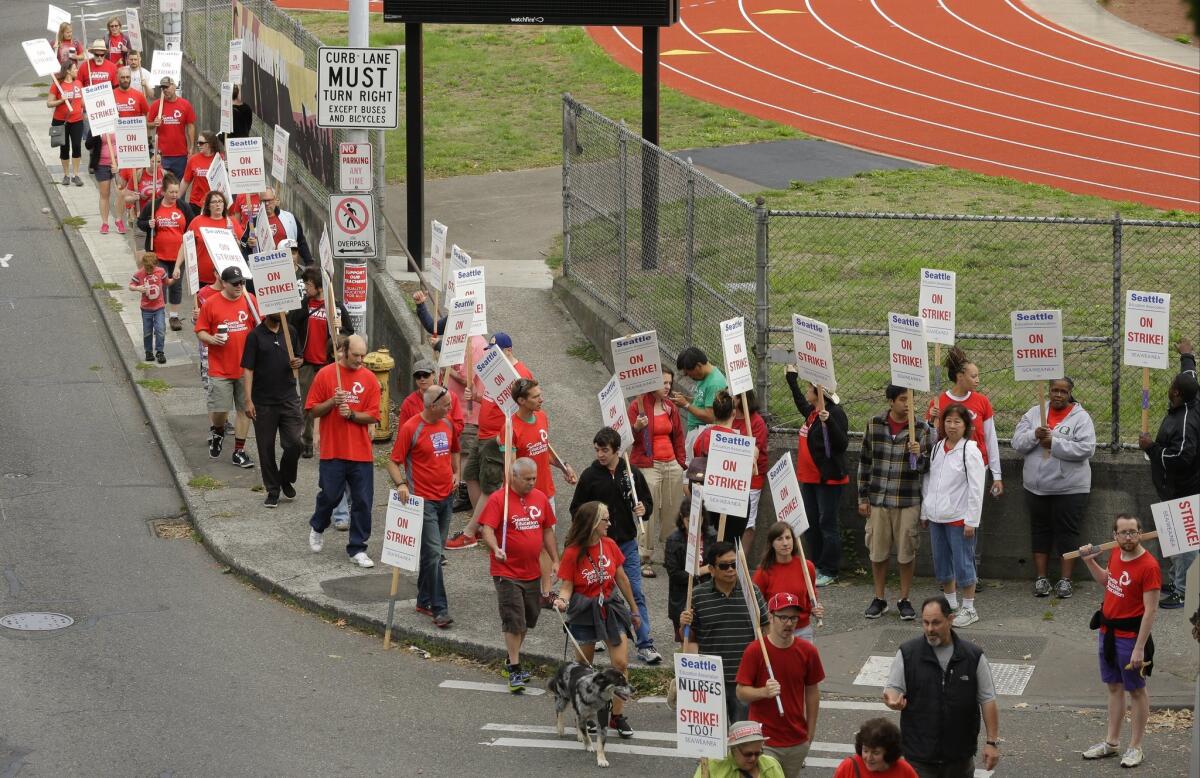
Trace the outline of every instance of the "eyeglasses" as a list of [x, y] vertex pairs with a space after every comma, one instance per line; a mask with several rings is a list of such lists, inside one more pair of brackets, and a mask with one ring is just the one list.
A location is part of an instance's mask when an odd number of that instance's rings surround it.
[[749, 759], [758, 759], [763, 754], [763, 750], [749, 751], [738, 749], [738, 753], [742, 756]]
[[599, 520], [599, 523], [604, 524], [610, 524], [612, 520], [608, 517], [606, 517]]
[[1118, 531], [1114, 532], [1115, 535], [1121, 537], [1135, 537], [1140, 535], [1141, 530], [1126, 530], [1122, 531]]
[[428, 372], [418, 372], [414, 374], [414, 378], [421, 379], [431, 378], [433, 374]]
[[770, 614], [775, 618], [780, 621], [786, 623], [796, 623], [799, 619], [799, 615], [795, 615], [787, 616], [776, 614]]
[[209, 142], [205, 140], [201, 140], [197, 142], [197, 147], [210, 145], [209, 144]]
[[736, 569], [737, 565], [736, 561], [730, 562], [717, 563], [716, 566], [719, 569], [724, 571], [734, 569]]

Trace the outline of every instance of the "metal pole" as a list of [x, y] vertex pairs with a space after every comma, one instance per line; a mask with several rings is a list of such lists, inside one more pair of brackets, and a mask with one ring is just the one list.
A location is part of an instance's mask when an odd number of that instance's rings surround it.
[[1112, 285], [1111, 338], [1111, 421], [1111, 448], [1114, 453], [1120, 451], [1121, 353], [1122, 349], [1121, 328], [1122, 247], [1123, 229], [1121, 213], [1116, 212], [1112, 224], [1112, 252], [1113, 262]]
[[765, 199], [760, 196], [756, 198], [755, 218], [756, 230], [755, 290], [756, 294], [755, 322], [756, 326], [755, 345], [755, 358], [757, 370], [756, 381], [761, 412], [765, 415], [769, 412], [769, 385], [768, 364], [769, 328], [769, 212], [765, 205]]
[[[386, 175], [386, 133], [380, 129], [376, 133], [376, 157], [374, 161], [375, 170], [374, 181], [374, 191], [377, 211], [378, 215], [385, 213]], [[381, 268], [386, 267], [388, 253], [387, 240], [388, 231], [385, 226], [385, 222], [381, 215], [377, 220], [376, 227], [378, 246], [378, 253], [376, 263]]]
[[406, 141], [407, 241], [410, 255], [425, 270], [425, 260], [423, 247], [424, 215], [423, 188], [424, 160], [423, 125], [423, 25], [419, 23], [405, 23], [406, 122]]
[[[369, 12], [369, 0], [349, 0], [348, 9], [348, 46], [358, 48], [366, 48], [370, 47], [369, 34], [370, 23]], [[369, 144], [369, 131], [364, 129], [347, 130], [345, 137], [348, 142]], [[363, 315], [356, 313], [351, 316], [355, 331], [366, 336], [366, 321]], [[376, 201], [376, 222], [382, 222], [382, 204]], [[357, 259], [352, 262], [348, 260], [343, 264], [364, 265], [366, 260]], [[377, 239], [380, 232], [377, 224], [372, 226]], [[372, 193], [377, 195], [378, 191]]]
[[694, 344], [694, 296], [695, 248], [695, 170], [692, 160], [689, 156], [687, 162], [687, 193], [685, 217], [685, 235], [684, 316], [684, 348]]
[[571, 238], [571, 157], [577, 142], [574, 130], [575, 125], [572, 114], [572, 107], [569, 94], [564, 96], [562, 105], [563, 135], [562, 195], [563, 203], [563, 259], [562, 270], [564, 277], [569, 277]]
[[642, 66], [642, 137], [649, 143], [655, 145], [653, 149], [643, 149], [642, 157], [641, 218], [642, 222], [641, 237], [642, 252], [641, 265], [642, 270], [653, 270], [657, 268], [658, 248], [658, 207], [659, 135], [659, 27], [643, 27]]
[[618, 276], [619, 286], [619, 313], [624, 319], [627, 308], [628, 240], [628, 193], [629, 189], [628, 172], [628, 137], [623, 119], [617, 129], [618, 135], [620, 177], [619, 232], [620, 253], [619, 258], [620, 263]]
[[[216, 82], [218, 85], [227, 79], [228, 74], [224, 77], [214, 79], [211, 68], [210, 36], [209, 34], [211, 27], [206, 26], [204, 30], [204, 49], [205, 59], [204, 70], [206, 78], [211, 82]], [[210, 17], [210, 0], [205, 0], [204, 5], [204, 19], [207, 21]]]

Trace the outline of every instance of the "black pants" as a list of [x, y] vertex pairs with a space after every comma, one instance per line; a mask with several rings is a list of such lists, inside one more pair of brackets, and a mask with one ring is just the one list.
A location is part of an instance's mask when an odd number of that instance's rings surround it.
[[60, 147], [60, 160], [65, 161], [72, 157], [76, 159], [81, 158], [81, 148], [84, 131], [84, 121], [68, 123], [63, 120], [52, 120], [52, 125], [65, 125], [66, 143]]
[[[297, 476], [297, 464], [302, 450], [301, 433], [303, 426], [303, 415], [298, 397], [289, 399], [286, 403], [275, 405], [255, 405], [256, 414], [253, 420], [262, 481], [267, 492], [278, 494], [282, 484], [293, 484]], [[277, 434], [284, 453], [277, 465], [275, 455]]]
[[916, 771], [920, 778], [970, 778], [974, 775], [975, 761], [972, 757], [966, 759], [952, 762], [932, 763], [908, 760], [910, 764]]

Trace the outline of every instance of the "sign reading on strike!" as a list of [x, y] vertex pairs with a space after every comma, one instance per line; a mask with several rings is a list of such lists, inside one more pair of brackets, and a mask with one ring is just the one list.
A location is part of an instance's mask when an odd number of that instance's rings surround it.
[[628, 417], [626, 404], [617, 378], [615, 374], [598, 394], [598, 401], [600, 406], [603, 426], [612, 428], [621, 436], [621, 452], [628, 450], [633, 444], [634, 439]]
[[242, 85], [243, 40], [239, 38], [229, 40], [228, 63], [228, 79], [231, 84]]
[[1063, 354], [1062, 323], [1061, 310], [1043, 310], [1039, 311], [1013, 311], [1011, 317], [1014, 379], [1018, 381], [1030, 381], [1049, 380], [1063, 377], [1065, 373]]
[[383, 545], [380, 558], [382, 563], [404, 570], [418, 572], [423, 524], [423, 498], [411, 494], [406, 502], [401, 501], [397, 491], [391, 489], [385, 520], [385, 529]]
[[928, 350], [924, 330], [923, 320], [916, 317], [895, 313], [888, 313], [889, 328], [891, 384], [919, 391], [929, 391], [930, 386], [928, 368]]
[[266, 187], [263, 143], [261, 137], [245, 137], [241, 138], [229, 138], [226, 143], [230, 188], [233, 194], [253, 194], [262, 192]]
[[704, 499], [708, 510], [738, 517], [747, 517], [750, 482], [753, 466], [753, 450], [756, 441], [751, 437], [730, 433], [712, 429], [703, 490]]
[[344, 259], [360, 259], [376, 257], [375, 216], [373, 194], [356, 194], [352, 195], [334, 194], [329, 198], [330, 218], [330, 238], [334, 257]]
[[368, 143], [341, 142], [339, 146], [339, 189], [343, 192], [371, 192], [373, 187], [372, 146]]
[[367, 309], [368, 285], [367, 265], [365, 263], [347, 262], [343, 265], [343, 283], [342, 300], [349, 314], [353, 317], [365, 317]]
[[220, 155], [214, 155], [210, 163], [205, 176], [211, 190], [217, 190], [223, 192], [226, 196], [227, 201], [232, 201], [232, 196], [225, 163]]
[[1158, 535], [1162, 556], [1168, 557], [1200, 549], [1200, 494], [1189, 496], [1151, 505], [1153, 518]]
[[279, 125], [275, 125], [273, 136], [272, 161], [271, 172], [272, 177], [281, 184], [285, 184], [287, 177], [287, 167], [290, 133]]
[[230, 230], [224, 228], [202, 227], [200, 233], [218, 275], [224, 272], [227, 267], [234, 266], [238, 267], [246, 278], [252, 278], [253, 275], [242, 254], [236, 238]]
[[71, 13], [67, 11], [50, 4], [48, 6], [47, 29], [52, 32], [57, 33], [62, 23], [70, 23], [72, 18]]
[[106, 82], [83, 87], [82, 92], [88, 120], [92, 132], [96, 135], [112, 133], [116, 131], [118, 114], [111, 84]]
[[193, 297], [198, 294], [200, 286], [195, 238], [195, 233], [188, 230], [183, 236], [184, 258], [188, 284], [189, 295]]
[[631, 397], [662, 389], [663, 381], [660, 368], [660, 353], [657, 332], [652, 330], [625, 337], [612, 339], [611, 344], [614, 367], [624, 395]]
[[436, 220], [431, 220], [430, 260], [430, 277], [435, 288], [440, 291], [445, 289], [445, 271], [446, 267], [445, 256], [446, 241], [448, 233], [448, 228]]
[[767, 473], [777, 520], [788, 523], [798, 537], [808, 529], [809, 525], [804, 504], [801, 498], [796, 472], [789, 452], [785, 452], [781, 458]]
[[261, 252], [273, 251], [277, 246], [277, 242], [274, 237], [269, 220], [266, 208], [260, 207], [255, 218], [254, 231], [255, 248]]
[[468, 298], [473, 300], [475, 308], [469, 335], [484, 335], [488, 333], [487, 324], [486, 291], [485, 280], [485, 269], [481, 266], [458, 269], [454, 270], [454, 299]]
[[443, 266], [444, 289], [450, 297], [459, 296], [455, 286], [455, 271], [467, 268], [472, 265], [472, 258], [456, 244], [451, 247], [450, 259], [449, 264]]
[[1169, 325], [1170, 295], [1165, 293], [1128, 291], [1126, 296], [1123, 362], [1128, 366], [1166, 369], [1170, 368], [1169, 343]]
[[727, 728], [726, 695], [732, 691], [725, 687], [721, 657], [714, 655], [694, 655], [678, 653], [675, 657], [677, 752], [692, 757], [723, 759], [727, 756], [726, 734]]
[[919, 314], [925, 325], [925, 333], [928, 341], [953, 346], [955, 338], [956, 273], [949, 271], [922, 268], [921, 275], [919, 306]]
[[218, 133], [232, 133], [233, 129], [233, 114], [232, 95], [233, 85], [229, 82], [221, 82], [220, 87], [219, 126]]
[[792, 318], [793, 338], [793, 351], [795, 356], [798, 378], [834, 391], [837, 387], [832, 352], [831, 338], [828, 326], [821, 321], [794, 314]]
[[30, 62], [38, 76], [49, 76], [58, 72], [60, 65], [48, 41], [41, 38], [21, 42], [22, 46]]
[[443, 368], [453, 367], [464, 363], [470, 336], [470, 332], [475, 311], [475, 299], [468, 297], [460, 297], [452, 300], [448, 306], [448, 314], [441, 342], [438, 367]]
[[398, 125], [399, 51], [393, 48], [378, 48], [320, 47], [318, 53], [318, 126], [324, 128], [379, 129], [395, 129]]
[[130, 42], [130, 50], [139, 52], [143, 50], [143, 46], [140, 23], [139, 9], [135, 8], [126, 8], [126, 34]]
[[178, 86], [181, 82], [183, 52], [179, 50], [154, 50], [151, 65], [151, 77], [153, 85], [158, 85], [164, 77], [170, 77]]
[[300, 307], [300, 301], [296, 288], [295, 270], [289, 250], [277, 250], [251, 254], [249, 258], [254, 278], [256, 279], [255, 292], [260, 313], [264, 315], [286, 312]]
[[492, 345], [484, 354], [474, 367], [474, 371], [484, 387], [485, 395], [495, 403], [506, 416], [512, 416], [518, 409], [517, 403], [511, 396], [512, 383], [519, 379], [519, 375], [498, 346]]
[[746, 345], [744, 316], [720, 322], [722, 346], [729, 393], [735, 396], [753, 389], [753, 378], [751, 373], [749, 356]]
[[118, 169], [128, 169], [149, 168], [151, 163], [149, 150], [147, 125], [145, 117], [137, 116], [125, 118], [118, 117], [116, 124], [116, 152]]

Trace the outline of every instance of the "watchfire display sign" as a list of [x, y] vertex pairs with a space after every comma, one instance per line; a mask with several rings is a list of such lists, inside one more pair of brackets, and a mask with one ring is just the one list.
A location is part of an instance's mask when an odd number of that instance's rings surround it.
[[375, 215], [373, 195], [363, 193], [350, 195], [338, 194], [330, 195], [330, 235], [333, 257], [343, 259], [376, 258], [377, 252], [374, 223]]
[[370, 129], [394, 129], [398, 127], [399, 50], [392, 48], [378, 48], [320, 47], [318, 55], [318, 126], [324, 128]]

